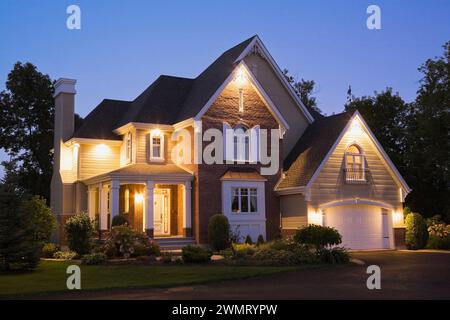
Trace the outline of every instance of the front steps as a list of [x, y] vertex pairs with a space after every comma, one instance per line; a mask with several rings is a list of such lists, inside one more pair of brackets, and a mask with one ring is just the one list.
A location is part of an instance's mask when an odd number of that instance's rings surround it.
[[162, 251], [170, 251], [179, 250], [183, 247], [189, 245], [195, 245], [196, 241], [191, 237], [183, 237], [179, 236], [181, 237], [155, 237], [154, 239], [159, 245]]

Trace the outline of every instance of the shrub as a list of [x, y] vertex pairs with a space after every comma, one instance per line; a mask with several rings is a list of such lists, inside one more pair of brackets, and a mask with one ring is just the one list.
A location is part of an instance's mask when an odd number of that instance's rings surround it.
[[245, 243], [248, 244], [252, 245], [253, 243], [252, 239], [250, 235], [247, 235], [245, 239]]
[[60, 249], [59, 245], [52, 243], [46, 243], [42, 248], [41, 255], [42, 257], [47, 258], [53, 258], [55, 253], [56, 252], [60, 250]]
[[66, 222], [64, 226], [70, 250], [75, 251], [77, 254], [82, 255], [89, 253], [92, 247], [92, 238], [94, 234], [94, 226], [87, 213], [82, 213], [69, 218]]
[[411, 250], [415, 250], [423, 248], [426, 246], [428, 238], [428, 232], [427, 227], [425, 221], [420, 214], [411, 212], [407, 215], [405, 220], [406, 228], [406, 233], [405, 240], [407, 248]]
[[298, 245], [294, 250], [294, 248], [288, 249], [277, 249], [269, 245], [258, 248], [257, 250], [251, 258], [256, 261], [265, 262], [262, 264], [269, 265], [295, 265], [308, 264], [315, 263], [317, 259], [315, 255], [309, 250], [306, 247]]
[[320, 262], [324, 263], [333, 264], [340, 264], [349, 263], [350, 261], [350, 257], [347, 250], [345, 248], [339, 247], [336, 247], [332, 248], [322, 248], [317, 251], [317, 256]]
[[114, 217], [113, 218], [111, 224], [112, 227], [116, 226], [129, 225], [129, 222], [127, 216], [124, 214], [120, 214]]
[[56, 227], [56, 220], [50, 208], [46, 205], [46, 201], [43, 197], [37, 196], [33, 196], [33, 197], [25, 201], [23, 205], [23, 209], [26, 213], [30, 224], [34, 226], [33, 236], [34, 240], [42, 244], [48, 242], [50, 239], [52, 234]]
[[321, 226], [317, 225], [311, 225], [297, 230], [294, 236], [294, 240], [300, 244], [303, 244], [309, 246], [313, 246], [317, 250], [326, 247], [334, 245], [338, 245], [342, 242], [342, 238], [338, 231], [334, 228]]
[[444, 237], [439, 237], [434, 235], [430, 235], [428, 240], [427, 247], [429, 249], [435, 249], [446, 250], [450, 250], [450, 236]]
[[0, 184], [0, 270], [4, 270], [8, 272], [12, 270], [32, 270], [38, 265], [41, 252], [42, 244], [36, 240], [35, 236], [39, 230], [30, 218], [29, 213], [23, 206], [24, 197], [21, 191], [12, 183], [5, 182]]
[[222, 214], [216, 214], [210, 218], [208, 225], [208, 240], [210, 245], [216, 250], [222, 250], [228, 248], [230, 244], [230, 226], [227, 217]]
[[56, 251], [53, 257], [56, 259], [69, 260], [75, 259], [77, 257], [77, 253], [72, 251]]
[[160, 255], [160, 250], [159, 245], [154, 241], [148, 238], [148, 236], [144, 233], [136, 231], [125, 225], [112, 227], [111, 233], [103, 248], [105, 254], [109, 257], [123, 257], [127, 259], [132, 256], [141, 256]]
[[107, 259], [107, 256], [103, 253], [94, 253], [90, 254], [84, 255], [81, 257], [81, 263], [87, 265], [96, 265], [104, 263]]
[[166, 253], [162, 255], [161, 258], [162, 263], [167, 264], [171, 263], [172, 261], [172, 255], [170, 253]]
[[183, 261], [187, 263], [205, 263], [210, 261], [212, 254], [212, 252], [199, 246], [195, 246], [189, 245], [182, 248], [182, 253]]
[[261, 234], [260, 234], [257, 239], [256, 245], [259, 246], [265, 243], [264, 238]]
[[240, 244], [234, 243], [232, 246], [233, 253], [233, 257], [236, 259], [245, 259], [251, 256], [255, 253], [256, 249], [254, 245], [251, 245], [246, 243]]

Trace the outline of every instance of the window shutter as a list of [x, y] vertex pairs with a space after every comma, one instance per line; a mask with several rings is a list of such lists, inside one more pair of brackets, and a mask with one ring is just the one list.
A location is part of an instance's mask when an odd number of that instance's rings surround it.
[[234, 156], [234, 148], [233, 144], [234, 138], [234, 132], [230, 125], [224, 121], [223, 126], [223, 133], [224, 139], [223, 143], [224, 147], [224, 160], [228, 161], [226, 160], [232, 161]]
[[260, 126], [258, 125], [254, 127], [253, 127], [250, 132], [250, 162], [252, 163], [256, 163], [260, 161]]

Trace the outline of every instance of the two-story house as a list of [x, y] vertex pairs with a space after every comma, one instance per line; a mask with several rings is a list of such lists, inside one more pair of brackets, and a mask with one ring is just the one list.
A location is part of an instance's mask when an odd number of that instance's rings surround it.
[[[66, 218], [87, 211], [92, 219], [98, 218], [100, 231], [108, 232], [113, 216], [127, 214], [130, 225], [156, 239], [172, 238], [191, 239], [199, 243], [207, 242], [207, 227], [210, 216], [219, 213], [227, 216], [233, 229], [243, 237], [250, 235], [255, 241], [259, 234], [269, 240], [281, 235], [290, 234], [299, 227], [312, 223], [336, 227], [343, 234], [344, 245], [356, 249], [391, 248], [401, 245], [404, 230], [402, 204], [410, 189], [360, 115], [346, 113], [325, 117], [306, 107], [297, 96], [258, 36], [254, 36], [226, 51], [197, 77], [192, 79], [162, 75], [133, 101], [103, 100], [84, 120], [80, 128], [74, 128], [75, 80], [59, 78], [55, 87], [55, 120], [54, 171], [51, 189], [51, 206], [58, 219], [60, 238]], [[214, 163], [203, 157], [208, 152], [214, 156], [221, 155], [225, 162]], [[223, 133], [220, 147], [211, 152], [211, 143], [220, 139], [212, 133]], [[276, 168], [268, 174], [261, 170], [270, 166]], [[272, 162], [265, 161], [269, 155]]]

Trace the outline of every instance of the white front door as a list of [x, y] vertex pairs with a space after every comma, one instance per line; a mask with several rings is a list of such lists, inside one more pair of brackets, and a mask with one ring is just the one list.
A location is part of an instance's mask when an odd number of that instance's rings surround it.
[[154, 192], [154, 235], [159, 236], [170, 235], [170, 189], [155, 189]]

